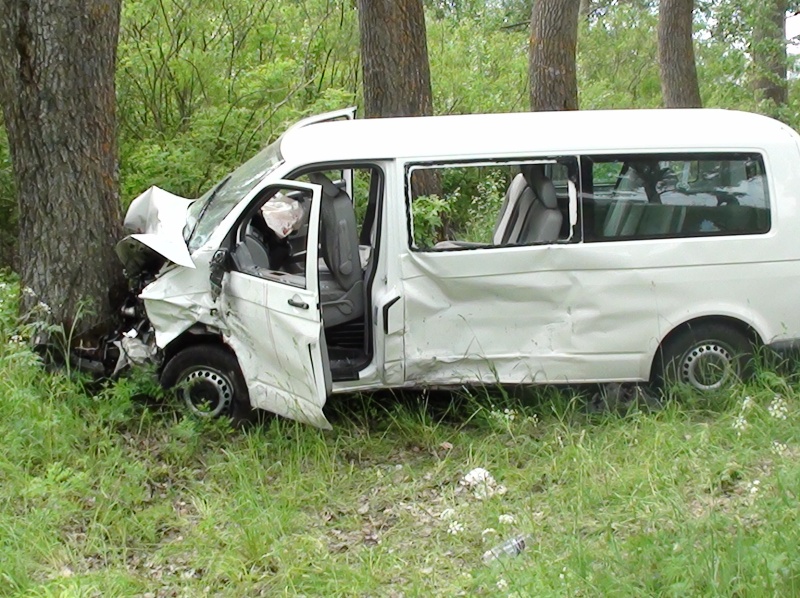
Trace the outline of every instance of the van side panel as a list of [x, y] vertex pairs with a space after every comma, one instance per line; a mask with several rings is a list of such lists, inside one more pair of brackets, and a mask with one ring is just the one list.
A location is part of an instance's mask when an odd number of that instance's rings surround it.
[[800, 295], [800, 261], [754, 261], [751, 255], [769, 255], [775, 239], [750, 237], [645, 241], [494, 249], [436, 253], [407, 253], [402, 259], [404, 293], [406, 305], [406, 381], [451, 384], [468, 381], [492, 383], [611, 381], [648, 379], [654, 354], [662, 339], [675, 327], [696, 317], [722, 315], [743, 321], [767, 341], [800, 331], [800, 319], [787, 298]]

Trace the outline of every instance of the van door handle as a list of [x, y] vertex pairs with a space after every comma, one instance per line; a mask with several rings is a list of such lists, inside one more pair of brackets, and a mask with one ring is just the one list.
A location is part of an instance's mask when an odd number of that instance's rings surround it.
[[387, 302], [383, 307], [383, 323], [384, 333], [388, 335], [389, 324], [388, 320], [389, 314], [389, 309], [396, 303], [400, 300], [400, 295]]
[[300, 297], [296, 295], [289, 299], [288, 304], [294, 307], [302, 309], [309, 309], [309, 305], [300, 298]]

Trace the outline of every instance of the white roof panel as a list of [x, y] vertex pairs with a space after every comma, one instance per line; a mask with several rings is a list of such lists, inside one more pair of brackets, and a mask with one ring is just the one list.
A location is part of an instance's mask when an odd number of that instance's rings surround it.
[[758, 149], [774, 143], [793, 143], [797, 135], [790, 128], [775, 120], [751, 113], [715, 109], [683, 110], [650, 110], [589, 111], [487, 114], [353, 120], [318, 123], [287, 132], [281, 142], [281, 153], [288, 162], [314, 163], [332, 161], [417, 157], [434, 157], [445, 158], [539, 155], [570, 153], [591, 153], [696, 149]]

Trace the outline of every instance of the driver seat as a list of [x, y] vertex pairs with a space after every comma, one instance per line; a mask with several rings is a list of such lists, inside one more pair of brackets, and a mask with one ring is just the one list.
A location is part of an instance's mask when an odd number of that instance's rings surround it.
[[353, 204], [346, 192], [321, 173], [308, 174], [311, 183], [322, 187], [322, 195], [320, 209], [320, 254], [326, 268], [319, 267], [319, 282], [323, 324], [326, 328], [362, 317], [365, 309], [363, 274], [361, 266], [355, 214]]

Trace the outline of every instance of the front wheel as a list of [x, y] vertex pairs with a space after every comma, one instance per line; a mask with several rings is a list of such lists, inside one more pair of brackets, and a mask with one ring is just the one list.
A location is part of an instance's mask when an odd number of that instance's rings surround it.
[[688, 326], [666, 341], [661, 349], [659, 363], [656, 364], [659, 381], [667, 385], [678, 383], [686, 385], [700, 392], [709, 392], [729, 387], [737, 381], [748, 377], [751, 372], [753, 353], [753, 344], [746, 336], [731, 327], [714, 323], [708, 323], [694, 326]]
[[215, 345], [197, 345], [185, 349], [176, 354], [166, 365], [160, 379], [162, 386], [167, 389], [174, 389], [177, 398], [192, 415], [203, 418], [212, 418], [220, 416], [236, 416], [249, 405], [247, 388], [236, 358], [222, 347]]

